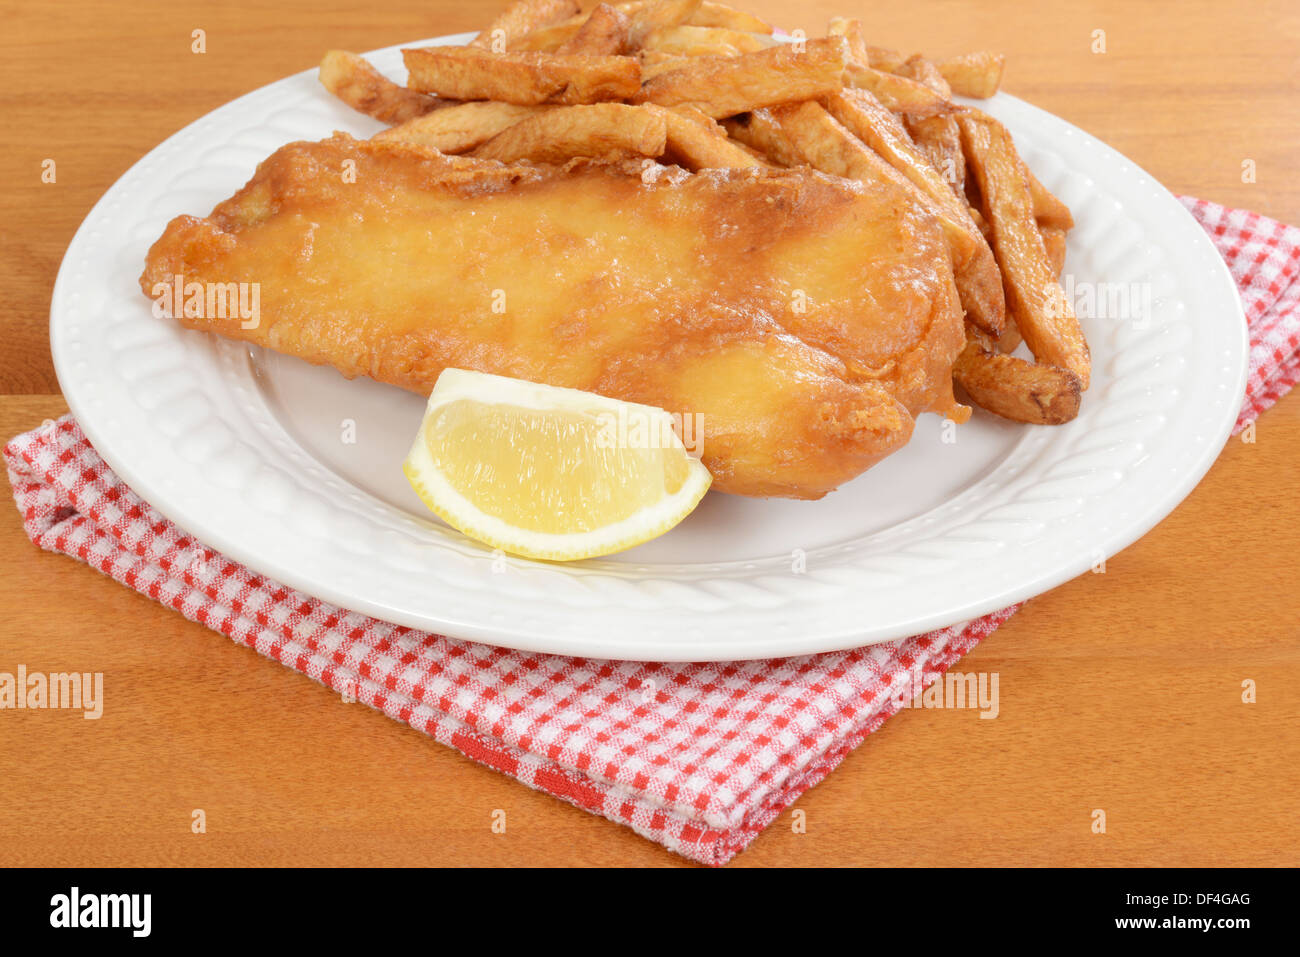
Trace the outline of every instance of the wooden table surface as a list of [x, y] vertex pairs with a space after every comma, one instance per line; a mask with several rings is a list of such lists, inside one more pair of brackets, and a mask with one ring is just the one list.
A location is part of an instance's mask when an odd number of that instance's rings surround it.
[[[808, 820], [801, 835], [785, 814], [732, 865], [1189, 865], [1300, 864], [1300, 628], [1295, 603], [1300, 550], [1300, 395], [1290, 395], [1260, 419], [1254, 445], [1233, 439], [1203, 482], [1169, 518], [1106, 566], [1037, 598], [957, 667], [1000, 674], [1000, 717], [988, 722], [969, 710], [910, 710], [897, 715], [797, 804]], [[0, 507], [0, 671], [104, 671], [107, 707], [99, 722], [61, 711], [0, 711], [0, 864], [129, 865], [256, 864], [683, 864], [680, 858], [620, 827], [520, 785], [199, 626], [67, 558], [39, 552], [25, 539], [15, 510]], [[274, 4], [65, 0], [59, 4], [0, 3], [0, 93], [7, 143], [0, 155], [0, 279], [5, 289], [0, 374], [0, 433], [4, 438], [65, 412], [47, 346], [47, 307], [60, 259], [77, 226], [104, 190], [159, 141], [231, 98], [314, 64], [327, 47], [363, 50], [483, 26], [503, 3], [439, 0], [369, 3], [291, 0]], [[943, 55], [985, 47], [1008, 54], [1005, 88], [1100, 136], [1173, 189], [1300, 223], [1297, 6], [1290, 0], [1243, 2], [923, 2], [879, 4], [850, 0], [751, 0], [750, 10], [815, 36], [832, 14], [860, 15], [879, 44]], [[207, 53], [191, 53], [192, 30], [206, 30]], [[42, 160], [56, 159], [57, 183], [41, 182]], [[191, 812], [205, 810], [206, 834], [191, 833]], [[506, 834], [492, 833], [491, 813], [507, 811]], [[1107, 812], [1106, 834], [1093, 834], [1093, 809]], [[1243, 680], [1257, 684], [1257, 702], [1242, 702]], [[1245, 159], [1255, 160], [1256, 183], [1241, 181]], [[1091, 52], [1096, 30], [1105, 30], [1106, 53]]]

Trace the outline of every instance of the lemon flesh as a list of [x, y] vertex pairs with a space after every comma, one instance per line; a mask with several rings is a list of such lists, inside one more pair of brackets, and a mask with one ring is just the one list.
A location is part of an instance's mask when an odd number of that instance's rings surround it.
[[656, 537], [679, 523], [699, 503], [711, 480], [708, 471], [684, 449], [665, 411], [588, 393], [449, 368], [441, 375], [429, 401], [422, 425], [402, 468], [425, 505], [464, 534], [508, 552], [532, 558], [572, 560], [617, 552]]

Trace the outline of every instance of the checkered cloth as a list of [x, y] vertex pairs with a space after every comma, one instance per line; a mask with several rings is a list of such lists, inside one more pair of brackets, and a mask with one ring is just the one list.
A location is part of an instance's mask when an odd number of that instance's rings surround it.
[[1250, 333], [1249, 369], [1245, 401], [1235, 431], [1240, 431], [1300, 381], [1300, 250], [1300, 230], [1247, 210], [1227, 208], [1204, 200], [1180, 196], [1182, 203], [1207, 231], [1227, 263], [1239, 288]]
[[[360, 700], [493, 768], [632, 829], [687, 857], [716, 866], [726, 862], [914, 695], [917, 679], [925, 687], [1015, 612], [1016, 608], [905, 640], [842, 652], [768, 661], [676, 664], [593, 660], [516, 652], [416, 631], [344, 611], [254, 573], [197, 542], [139, 498], [107, 468], [70, 416], [14, 438], [5, 448], [9, 477], [27, 532], [39, 547], [75, 556], [130, 587], [350, 697]], [[1251, 329], [1250, 385], [1240, 427], [1267, 407], [1300, 378], [1299, 231], [1249, 212], [1184, 199], [1221, 249], [1241, 288]]]

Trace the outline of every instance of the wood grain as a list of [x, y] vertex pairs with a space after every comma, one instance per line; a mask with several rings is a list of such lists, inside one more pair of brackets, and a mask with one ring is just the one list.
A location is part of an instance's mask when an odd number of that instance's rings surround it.
[[[891, 720], [796, 806], [807, 812], [808, 833], [793, 834], [787, 813], [734, 865], [1300, 864], [1300, 627], [1295, 610], [1300, 532], [1300, 397], [1290, 396], [1260, 419], [1254, 445], [1232, 440], [1206, 479], [1170, 518], [1106, 565], [1034, 600], [958, 667], [1000, 673], [1000, 716], [988, 722], [972, 711], [906, 711]], [[0, 836], [0, 864], [615, 864], [680, 865], [681, 859], [613, 824], [534, 792], [177, 615], [73, 561], [34, 549], [11, 508], [0, 508], [0, 669], [104, 671], [106, 706], [99, 722], [66, 712], [0, 711]], [[0, 436], [6, 437], [65, 411], [48, 353], [46, 310], [61, 254], [93, 202], [137, 159], [172, 132], [239, 94], [312, 65], [330, 46], [363, 50], [484, 25], [502, 4], [435, 1], [362, 5], [332, 2], [118, 3], [71, 0], [57, 5], [0, 4], [0, 103], [10, 136], [0, 156], [0, 262], [7, 291], [0, 379]], [[746, 6], [782, 26], [816, 35], [833, 13], [863, 16], [872, 43], [942, 55], [983, 47], [1007, 53], [1006, 88], [1102, 137], [1171, 188], [1300, 223], [1300, 128], [1288, 121], [1300, 92], [1294, 53], [1300, 15], [1293, 3], [947, 2], [866, 5], [758, 0]], [[207, 30], [207, 54], [191, 53], [191, 30]], [[43, 159], [57, 160], [57, 183], [40, 182]], [[1242, 680], [1257, 682], [1258, 703], [1241, 703]], [[1090, 831], [1095, 808], [1107, 811], [1107, 834]], [[207, 833], [191, 834], [191, 812], [205, 810]], [[491, 813], [506, 810], [506, 834], [491, 833]], [[1107, 53], [1092, 54], [1093, 30], [1106, 30]], [[1256, 161], [1256, 183], [1241, 182], [1244, 159]]]

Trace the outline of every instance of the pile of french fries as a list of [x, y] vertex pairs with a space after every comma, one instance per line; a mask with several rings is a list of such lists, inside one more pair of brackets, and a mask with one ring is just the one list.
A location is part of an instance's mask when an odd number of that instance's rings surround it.
[[[693, 170], [807, 166], [848, 180], [889, 181], [936, 217], [945, 236], [967, 325], [968, 342], [954, 364], [953, 377], [971, 401], [1000, 416], [1027, 423], [1060, 424], [1075, 418], [1090, 375], [1089, 351], [1076, 316], [1059, 282], [1072, 218], [1068, 207], [1041, 185], [1018, 156], [1009, 131], [989, 115], [952, 97], [988, 98], [999, 89], [1003, 57], [983, 52], [934, 61], [869, 44], [859, 20], [834, 18], [823, 37], [777, 38], [772, 27], [747, 13], [707, 0], [638, 0], [580, 10], [577, 0], [518, 0], [468, 45], [403, 50], [409, 78], [406, 88], [389, 81], [356, 54], [331, 50], [320, 66], [321, 82], [345, 103], [390, 125], [374, 139], [418, 144], [441, 151], [509, 162], [563, 163], [575, 157], [614, 158], [645, 157]], [[1023, 341], [1034, 360], [1011, 355]]]

